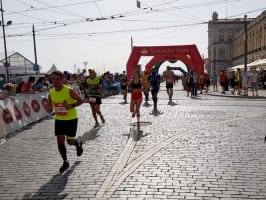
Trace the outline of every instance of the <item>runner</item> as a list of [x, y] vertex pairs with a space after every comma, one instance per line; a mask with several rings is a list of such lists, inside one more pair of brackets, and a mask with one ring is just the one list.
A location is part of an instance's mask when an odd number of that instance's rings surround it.
[[89, 75], [87, 79], [86, 80], [87, 87], [86, 92], [86, 96], [88, 99], [88, 103], [89, 101], [93, 117], [95, 121], [94, 129], [95, 127], [96, 129], [99, 125], [98, 119], [97, 118], [97, 114], [100, 116], [102, 123], [105, 123], [105, 120], [100, 110], [101, 99], [102, 89], [103, 85], [102, 80], [99, 76], [96, 76], [96, 73], [94, 69], [89, 69]]
[[59, 170], [62, 173], [69, 168], [69, 162], [67, 159], [67, 154], [65, 144], [65, 137], [69, 145], [76, 145], [77, 156], [81, 156], [83, 152], [82, 143], [83, 142], [75, 140], [78, 122], [78, 118], [77, 111], [75, 107], [82, 104], [82, 100], [80, 96], [73, 90], [69, 87], [63, 84], [63, 73], [59, 71], [54, 71], [52, 74], [52, 82], [54, 88], [50, 90], [48, 97], [49, 102], [46, 108], [47, 112], [52, 112], [55, 106], [55, 136], [57, 136], [57, 142], [59, 151], [64, 162], [63, 163]]
[[156, 114], [158, 113], [157, 106], [157, 102], [158, 98], [157, 98], [160, 87], [160, 75], [157, 74], [155, 68], [152, 69], [152, 74], [150, 75], [148, 79], [150, 83], [151, 87], [151, 91], [152, 97], [154, 104], [154, 108], [153, 113]]
[[132, 79], [130, 80], [129, 85], [131, 92], [130, 110], [131, 113], [133, 118], [134, 118], [136, 114], [139, 120], [140, 114], [140, 107], [142, 100], [142, 84], [139, 71], [138, 70], [134, 70]]
[[172, 104], [173, 89], [174, 77], [174, 73], [171, 69], [170, 71], [170, 66], [167, 66], [167, 69], [168, 70], [164, 71], [163, 75], [165, 82], [166, 80], [166, 85], [167, 93], [169, 97], [169, 102], [167, 103]]
[[123, 73], [120, 79], [121, 91], [123, 95], [123, 100], [124, 98], [125, 103], [127, 103], [127, 91], [128, 81], [127, 77], [125, 73], [125, 71], [123, 71]]
[[143, 91], [145, 98], [145, 103], [147, 106], [148, 102], [149, 96], [150, 87], [150, 83], [148, 79], [149, 75], [147, 71], [144, 71], [144, 73], [141, 78], [143, 87]]

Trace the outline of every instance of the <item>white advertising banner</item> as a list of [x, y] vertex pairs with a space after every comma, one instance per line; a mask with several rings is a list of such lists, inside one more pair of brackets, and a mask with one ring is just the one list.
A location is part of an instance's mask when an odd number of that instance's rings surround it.
[[10, 133], [21, 129], [27, 125], [37, 121], [51, 114], [46, 112], [45, 107], [48, 102], [47, 95], [47, 91], [42, 93], [30, 94], [20, 94], [13, 97], [6, 98], [5, 100], [0, 100], [0, 138], [5, 136]]

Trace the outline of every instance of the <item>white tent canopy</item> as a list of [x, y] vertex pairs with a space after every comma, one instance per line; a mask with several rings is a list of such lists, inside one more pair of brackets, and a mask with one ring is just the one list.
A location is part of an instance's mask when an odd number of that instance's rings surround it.
[[256, 67], [266, 69], [266, 59], [257, 59], [259, 60], [255, 60], [254, 62], [248, 64], [249, 67]]
[[51, 73], [58, 70], [58, 68], [54, 65], [56, 64], [53, 64], [50, 69], [45, 73], [48, 74], [53, 74]]
[[[249, 71], [252, 67], [256, 67], [258, 69], [266, 69], [266, 59], [258, 59], [248, 64], [247, 63], [247, 68]], [[235, 71], [238, 69], [236, 68], [244, 69], [244, 64], [242, 64], [235, 66], [227, 69], [230, 71]]]

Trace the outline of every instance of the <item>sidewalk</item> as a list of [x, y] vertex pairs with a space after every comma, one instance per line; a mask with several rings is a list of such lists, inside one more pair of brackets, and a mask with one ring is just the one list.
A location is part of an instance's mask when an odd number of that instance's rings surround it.
[[[210, 88], [208, 94], [208, 95], [217, 96], [225, 97], [240, 98], [258, 99], [265, 99], [266, 101], [266, 90], [258, 90], [258, 96], [252, 96], [252, 93], [249, 89], [248, 93], [249, 91], [248, 95], [250, 96], [237, 95], [235, 91], [235, 95], [233, 95], [231, 91], [233, 90], [231, 89], [230, 89], [227, 91], [225, 91], [225, 94], [224, 94], [220, 92], [213, 92], [213, 90], [211, 86], [208, 88]], [[217, 90], [222, 91], [222, 89], [220, 88]]]

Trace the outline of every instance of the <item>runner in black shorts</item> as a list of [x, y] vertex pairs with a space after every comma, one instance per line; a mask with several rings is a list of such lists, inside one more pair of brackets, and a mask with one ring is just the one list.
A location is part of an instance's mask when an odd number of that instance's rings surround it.
[[95, 127], [96, 129], [99, 125], [98, 118], [97, 120], [97, 115], [99, 115], [101, 119], [102, 123], [105, 123], [105, 120], [100, 110], [100, 104], [102, 103], [101, 101], [102, 91], [103, 85], [101, 77], [97, 76], [97, 75], [94, 69], [90, 69], [89, 72], [89, 76], [85, 81], [87, 85], [87, 89], [86, 96], [88, 99], [88, 103], [90, 103], [90, 105], [93, 117], [95, 121], [94, 129]]
[[170, 68], [170, 66], [167, 66], [167, 70], [165, 72], [164, 70], [163, 76], [166, 83], [166, 85], [167, 93], [169, 97], [169, 102], [167, 103], [172, 104], [173, 89], [174, 77], [174, 73]]
[[47, 107], [45, 107], [46, 111], [50, 113], [55, 109], [55, 135], [57, 138], [58, 149], [64, 162], [60, 169], [61, 173], [69, 168], [69, 163], [67, 159], [67, 155], [65, 143], [65, 139], [69, 143], [67, 144], [76, 146], [77, 156], [81, 156], [83, 152], [82, 143], [81, 141], [76, 140], [76, 133], [77, 129], [78, 117], [77, 111], [75, 107], [82, 104], [82, 100], [80, 96], [72, 89], [70, 87], [63, 84], [64, 80], [63, 72], [58, 71], [54, 71], [52, 74], [52, 82], [54, 88], [49, 91], [48, 101], [49, 100]]

